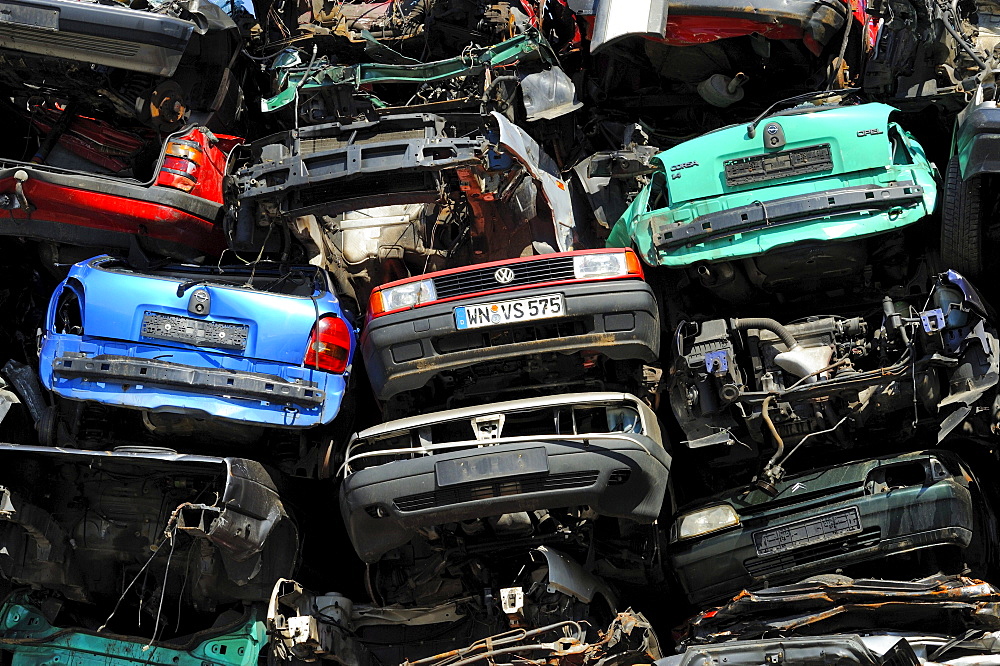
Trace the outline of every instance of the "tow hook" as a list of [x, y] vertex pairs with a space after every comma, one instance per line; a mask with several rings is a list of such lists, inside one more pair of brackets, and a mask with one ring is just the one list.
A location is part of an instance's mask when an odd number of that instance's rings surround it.
[[23, 183], [27, 181], [29, 176], [27, 172], [23, 170], [19, 170], [14, 173], [14, 178], [16, 182], [15, 189], [15, 195], [18, 203], [26, 212], [30, 212], [34, 210], [34, 208], [29, 202], [23, 190]]
[[23, 170], [17, 170], [13, 176], [16, 182], [14, 194], [8, 193], [0, 194], [0, 209], [7, 210], [22, 209], [29, 213], [35, 209], [29, 202], [23, 190], [23, 183], [27, 181], [29, 176], [27, 172]]

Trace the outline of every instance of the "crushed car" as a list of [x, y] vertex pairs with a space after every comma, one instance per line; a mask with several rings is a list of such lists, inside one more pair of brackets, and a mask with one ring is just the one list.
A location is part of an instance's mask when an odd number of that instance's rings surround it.
[[[991, 511], [976, 494], [974, 478], [962, 459], [946, 451], [928, 451], [847, 463], [790, 475], [764, 488], [741, 486], [680, 509], [671, 530], [670, 564], [690, 602], [697, 607], [731, 597], [743, 589], [757, 589], [844, 569], [864, 562], [916, 551], [927, 556], [926, 567], [948, 566], [949, 559], [937, 552], [949, 546], [964, 549], [972, 544], [977, 526], [990, 533]], [[952, 557], [951, 565], [961, 571], [965, 566], [963, 558]], [[989, 567], [988, 559], [969, 565]]]
[[178, 443], [177, 438], [189, 437], [191, 448], [237, 443], [242, 447], [270, 440], [272, 448], [289, 439], [291, 457], [299, 455], [299, 433], [334, 422], [347, 392], [356, 342], [354, 325], [340, 305], [327, 273], [313, 266], [202, 266], [170, 264], [138, 269], [123, 260], [104, 255], [76, 264], [52, 295], [40, 344], [39, 368], [42, 384], [54, 394], [55, 402], [39, 426], [41, 441], [102, 448], [111, 443]]
[[603, 113], [625, 115], [641, 122], [661, 147], [668, 147], [762, 111], [775, 100], [775, 90], [786, 96], [833, 88], [844, 88], [860, 79], [871, 43], [871, 21], [863, 5], [837, 0], [756, 3], [753, 7], [725, 0], [702, 0], [668, 8], [667, 0], [654, 0], [637, 4], [628, 0], [588, 0], [573, 3], [578, 14], [589, 14], [591, 66], [586, 70], [586, 89], [593, 108]]
[[995, 651], [996, 633], [1000, 626], [997, 608], [1000, 592], [992, 584], [971, 577], [938, 573], [927, 577], [900, 580], [898, 576], [881, 578], [854, 578], [838, 574], [813, 576], [800, 582], [753, 591], [746, 591], [721, 606], [700, 612], [687, 623], [680, 638], [683, 645], [689, 650], [716, 644], [739, 646], [734, 640], [758, 641], [778, 633], [791, 640], [808, 637], [815, 642], [822, 636], [857, 631], [871, 637], [872, 644], [890, 648], [903, 635], [922, 659], [930, 660], [950, 652], [953, 658], [965, 654]]
[[302, 251], [304, 260], [323, 266], [338, 278], [341, 289], [363, 307], [372, 285], [432, 270], [524, 255], [574, 249], [576, 240], [571, 194], [556, 165], [524, 131], [499, 114], [492, 114], [492, 129], [475, 122], [467, 134], [441, 116], [428, 113], [392, 115], [373, 121], [314, 125], [260, 139], [243, 151], [234, 174], [239, 201], [229, 227], [230, 246], [236, 251], [265, 251], [286, 256]]
[[457, 406], [471, 401], [523, 394], [564, 391], [579, 387], [614, 387], [640, 394], [646, 384], [643, 363], [657, 363], [661, 336], [657, 304], [651, 288], [643, 279], [640, 261], [632, 250], [580, 250], [488, 263], [425, 274], [384, 284], [372, 290], [361, 342], [367, 373], [377, 400], [384, 401], [386, 415], [403, 416], [431, 406]]
[[[472, 48], [453, 58], [428, 62], [342, 64], [327, 56], [311, 58], [301, 51], [284, 51], [275, 58], [270, 67], [280, 92], [262, 101], [262, 112], [277, 115], [290, 127], [331, 122], [349, 123], [355, 120], [374, 120], [381, 116], [403, 113], [474, 111], [498, 109], [528, 122], [559, 117], [581, 108], [573, 82], [559, 66], [557, 55], [536, 29], [529, 30], [491, 47]], [[519, 106], [511, 103], [517, 89], [522, 91]], [[289, 110], [299, 115], [288, 120]]]
[[997, 245], [997, 230], [993, 222], [997, 215], [1000, 199], [997, 195], [1000, 176], [1000, 163], [996, 158], [997, 145], [1000, 140], [1000, 111], [997, 107], [995, 88], [978, 86], [966, 107], [956, 117], [951, 155], [945, 172], [940, 232], [942, 260], [971, 278], [988, 275], [989, 269], [993, 268], [993, 250]]
[[[5, 547], [0, 555], [0, 571], [11, 584], [30, 587], [39, 598], [34, 604], [50, 611], [65, 604], [71, 616], [104, 620], [113, 609], [178, 624], [189, 615], [218, 612], [234, 604], [266, 601], [277, 579], [293, 574], [298, 562], [299, 535], [297, 526], [287, 512], [272, 477], [261, 464], [247, 459], [186, 455], [160, 448], [138, 447], [101, 451], [0, 444], [2, 475], [0, 491], [0, 536]], [[44, 625], [29, 623], [23, 629], [43, 631]], [[8, 617], [20, 618], [7, 607]]]
[[[333, 662], [349, 666], [411, 662], [430, 659], [443, 654], [462, 654], [470, 643], [480, 644], [498, 634], [559, 637], [570, 631], [581, 641], [615, 640], [597, 630], [616, 620], [616, 599], [609, 586], [561, 553], [548, 547], [537, 547], [513, 559], [504, 567], [492, 570], [492, 579], [487, 586], [434, 605], [374, 604], [370, 602], [356, 602], [339, 593], [315, 594], [293, 581], [279, 581], [267, 612], [270, 657], [279, 663], [310, 662]], [[631, 616], [647, 634], [633, 636], [641, 642], [634, 645], [656, 650], [655, 635], [641, 617]]]
[[241, 68], [236, 61], [243, 43], [235, 22], [214, 4], [195, 0], [119, 5], [42, 0], [38, 3], [13, 6], [0, 31], [0, 88], [6, 101], [0, 111], [14, 139], [0, 147], [0, 205], [4, 212], [0, 234], [38, 239], [55, 245], [127, 249], [136, 235], [149, 251], [187, 258], [219, 254], [226, 246], [219, 226], [224, 208], [222, 183], [229, 153], [244, 130]]
[[875, 103], [843, 106], [805, 103], [790, 109], [762, 115], [747, 124], [726, 127], [673, 147], [654, 158], [656, 173], [611, 230], [608, 246], [634, 247], [649, 265], [679, 269], [674, 277], [689, 296], [679, 309], [735, 307], [779, 293], [787, 301], [809, 301], [817, 292], [856, 297], [877, 284], [902, 284], [913, 274], [918, 252], [908, 247], [902, 231], [933, 213], [938, 195], [934, 168], [917, 142], [890, 118], [893, 107]]
[[14, 663], [38, 663], [68, 661], [75, 663], [99, 662], [108, 666], [127, 666], [138, 662], [155, 666], [254, 666], [267, 640], [259, 611], [248, 606], [242, 612], [228, 611], [221, 614], [211, 626], [191, 634], [175, 636], [165, 640], [139, 637], [79, 627], [71, 628], [59, 626], [58, 622], [62, 608], [33, 592], [17, 591], [9, 594], [0, 609], [0, 650], [9, 654]]
[[712, 467], [735, 469], [767, 453], [770, 458], [762, 473], [769, 478], [780, 477], [783, 463], [802, 445], [814, 454], [863, 445], [877, 432], [882, 441], [902, 443], [917, 435], [938, 443], [959, 432], [989, 439], [995, 424], [1000, 343], [990, 310], [974, 287], [958, 273], [950, 271], [933, 276], [928, 290], [914, 284], [909, 296], [886, 297], [864, 316], [826, 314], [806, 317], [786, 325], [765, 317], [718, 319], [680, 324], [676, 330], [667, 390], [672, 411], [687, 436], [686, 447], [716, 461]]
[[371, 563], [418, 537], [439, 544], [456, 541], [490, 544], [489, 548], [503, 548], [503, 534], [525, 538], [575, 532], [600, 516], [616, 517], [639, 526], [655, 523], [668, 495], [671, 456], [664, 443], [655, 414], [645, 403], [627, 393], [593, 392], [514, 400], [399, 419], [357, 433], [348, 444], [340, 469], [340, 509], [353, 546], [363, 561]]

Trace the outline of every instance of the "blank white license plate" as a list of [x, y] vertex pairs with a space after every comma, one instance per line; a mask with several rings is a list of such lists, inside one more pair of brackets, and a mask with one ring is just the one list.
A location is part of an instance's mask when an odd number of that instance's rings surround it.
[[565, 315], [563, 296], [560, 293], [535, 297], [456, 307], [454, 313], [457, 329], [467, 329], [557, 317]]

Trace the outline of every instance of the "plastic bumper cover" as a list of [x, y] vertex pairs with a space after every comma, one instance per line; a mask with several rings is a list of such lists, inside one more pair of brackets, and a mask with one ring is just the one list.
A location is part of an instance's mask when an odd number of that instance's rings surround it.
[[[538, 509], [588, 505], [600, 514], [650, 523], [659, 516], [668, 480], [669, 456], [660, 444], [642, 435], [598, 436], [510, 443], [391, 462], [355, 472], [346, 478], [341, 487], [341, 511], [355, 549], [364, 561], [373, 562], [392, 549], [405, 544], [423, 527]], [[502, 468], [470, 459], [481, 457], [531, 457], [545, 462], [528, 474], [482, 473], [453, 484], [447, 469], [457, 467], [464, 469]]]

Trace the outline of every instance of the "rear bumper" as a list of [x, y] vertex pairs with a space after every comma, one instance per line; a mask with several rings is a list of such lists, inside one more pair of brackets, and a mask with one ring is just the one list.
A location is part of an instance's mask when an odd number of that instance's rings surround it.
[[[608, 0], [600, 3], [595, 20], [594, 37], [591, 42], [591, 53], [597, 53], [621, 40], [637, 37], [665, 40], [668, 44], [683, 45], [757, 33], [777, 39], [801, 38], [807, 35], [822, 45], [826, 45], [843, 25], [849, 14], [848, 4], [834, 0], [793, 0], [783, 1], [767, 0], [750, 4], [735, 2], [699, 0], [669, 4], [664, 0], [653, 0], [639, 4], [643, 7], [637, 11], [635, 0]], [[700, 26], [699, 18], [708, 19]], [[726, 23], [711, 20], [722, 19]]]
[[798, 581], [812, 575], [832, 572], [838, 568], [922, 548], [945, 545], [964, 547], [971, 542], [974, 518], [972, 501], [969, 489], [950, 478], [927, 486], [899, 488], [886, 493], [866, 496], [824, 507], [823, 512], [831, 512], [849, 507], [858, 507], [862, 529], [860, 533], [759, 558], [752, 533], [771, 527], [792, 523], [798, 518], [814, 517], [817, 513], [784, 514], [700, 539], [687, 545], [675, 547], [670, 557], [672, 567], [692, 604], [701, 605], [729, 598], [744, 589], [757, 589]]
[[[421, 528], [453, 522], [548, 508], [587, 505], [600, 514], [649, 524], [659, 516], [668, 481], [669, 457], [661, 445], [645, 436], [624, 436], [610, 437], [597, 435], [584, 441], [544, 440], [504, 444], [386, 463], [353, 473], [342, 482], [340, 496], [341, 511], [354, 547], [363, 561], [373, 562], [392, 549], [406, 544]], [[544, 449], [547, 471], [522, 475], [484, 476], [473, 481], [441, 485], [441, 463], [471, 468], [467, 463], [477, 457], [520, 452]]]
[[[618, 360], [634, 359], [649, 362], [658, 359], [660, 332], [657, 305], [650, 286], [638, 279], [575, 283], [513, 291], [493, 296], [477, 296], [411, 309], [374, 318], [366, 326], [361, 343], [367, 371], [375, 394], [381, 401], [403, 392], [421, 388], [437, 374], [495, 360], [509, 360], [534, 354], [551, 353], [572, 354], [587, 350]], [[516, 324], [460, 330], [456, 327], [455, 307], [560, 293], [564, 298], [565, 316]]]
[[19, 236], [70, 244], [103, 248], [128, 248], [134, 235], [164, 243], [193, 249], [201, 253], [218, 254], [226, 248], [225, 237], [216, 222], [222, 211], [221, 204], [176, 190], [119, 179], [17, 165], [0, 168], [0, 194], [14, 195], [16, 183], [13, 175], [19, 170], [27, 172], [29, 177], [23, 184], [24, 195], [34, 209], [29, 213], [21, 208], [4, 211], [0, 219], [0, 235]]
[[347, 385], [343, 376], [301, 367], [192, 350], [165, 348], [125, 342], [84, 340], [78, 336], [49, 333], [43, 342], [40, 364], [41, 383], [61, 397], [135, 409], [176, 413], [272, 427], [305, 428], [331, 422], [337, 414]]
[[0, 24], [0, 48], [102, 65], [161, 76], [172, 76], [179, 64], [195, 28], [193, 22], [146, 11], [89, 3], [67, 3], [60, 0], [31, 0], [30, 4], [15, 0], [7, 4], [6, 17]]

